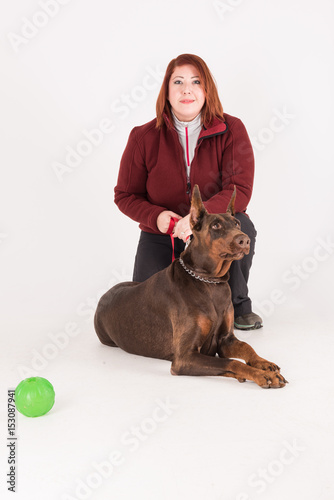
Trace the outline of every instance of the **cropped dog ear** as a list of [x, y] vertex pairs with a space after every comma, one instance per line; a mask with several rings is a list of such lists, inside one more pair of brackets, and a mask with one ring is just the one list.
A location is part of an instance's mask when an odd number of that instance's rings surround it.
[[226, 213], [231, 215], [232, 216], [236, 215], [235, 214], [235, 210], [234, 207], [236, 195], [236, 186], [234, 186], [234, 190], [228, 206], [226, 212]]
[[190, 224], [192, 228], [196, 230], [200, 230], [202, 225], [202, 221], [204, 216], [208, 214], [203, 204], [197, 183], [193, 189], [192, 196], [190, 212]]

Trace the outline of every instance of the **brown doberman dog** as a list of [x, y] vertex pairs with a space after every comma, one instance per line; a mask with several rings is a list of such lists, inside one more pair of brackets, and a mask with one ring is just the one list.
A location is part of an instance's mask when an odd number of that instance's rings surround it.
[[[121, 348], [129, 353], [172, 361], [171, 370], [172, 375], [215, 376], [235, 377], [240, 383], [246, 380], [254, 381], [263, 388], [275, 388], [284, 387], [287, 382], [280, 373], [280, 369], [277, 365], [258, 356], [252, 347], [236, 338], [233, 332], [234, 320], [234, 313], [228, 281], [231, 262], [240, 259], [249, 252], [249, 238], [240, 229], [240, 222], [234, 216], [235, 190], [225, 214], [209, 214], [203, 205], [198, 186], [194, 186], [190, 214], [190, 220], [193, 236], [191, 242], [178, 259], [165, 269], [157, 273], [142, 283], [132, 282], [119, 283], [101, 297], [95, 315], [95, 330], [101, 342], [107, 345]], [[237, 358], [245, 361], [245, 363], [231, 358]]]

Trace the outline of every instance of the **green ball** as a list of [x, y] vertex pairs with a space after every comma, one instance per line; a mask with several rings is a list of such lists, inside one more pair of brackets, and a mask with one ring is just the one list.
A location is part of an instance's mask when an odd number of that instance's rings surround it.
[[24, 380], [19, 383], [15, 390], [15, 404], [18, 411], [24, 415], [30, 417], [37, 417], [46, 414], [53, 407], [55, 400], [55, 392], [53, 386], [47, 379], [40, 377], [32, 377]]

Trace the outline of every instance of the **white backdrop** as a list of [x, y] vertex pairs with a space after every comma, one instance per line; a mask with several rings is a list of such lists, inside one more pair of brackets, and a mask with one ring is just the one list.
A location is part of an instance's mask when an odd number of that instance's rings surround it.
[[256, 158], [256, 176], [253, 196], [248, 211], [259, 233], [250, 284], [254, 308], [280, 332], [282, 317], [296, 322], [296, 312], [308, 322], [309, 317], [321, 319], [316, 328], [331, 324], [333, 261], [333, 93], [334, 5], [331, 0], [283, 0], [279, 2], [264, 0], [173, 0], [166, 2], [154, 0], [111, 2], [104, 0], [18, 0], [1, 4], [1, 95], [0, 272], [1, 340], [6, 358], [4, 382], [15, 386], [25, 374], [21, 365], [30, 368], [33, 348], [40, 352], [55, 332], [64, 332], [72, 324], [87, 336], [94, 336], [92, 318], [98, 298], [116, 282], [131, 279], [134, 258], [139, 232], [137, 224], [120, 213], [112, 200], [121, 156], [131, 129], [155, 117], [155, 102], [167, 63], [179, 54], [187, 52], [199, 55], [207, 62], [217, 82], [224, 111], [242, 119], [252, 140]]
[[[130, 277], [138, 236], [137, 225], [119, 212], [112, 199], [121, 155], [132, 127], [147, 122], [155, 116], [155, 103], [162, 76], [169, 61], [178, 54], [188, 52], [200, 55], [208, 64], [217, 82], [225, 111], [242, 119], [252, 139], [256, 157], [256, 177], [252, 201], [248, 211], [258, 230], [258, 243], [250, 285], [254, 302], [269, 300], [273, 289], [280, 289], [286, 298], [305, 301], [305, 306], [314, 305], [324, 313], [330, 305], [328, 293], [322, 294], [328, 274], [333, 268], [333, 248], [323, 249], [321, 260], [313, 257], [319, 238], [332, 238], [331, 214], [333, 210], [332, 183], [333, 148], [332, 144], [333, 86], [333, 2], [285, 1], [278, 2], [229, 0], [224, 2], [184, 1], [130, 1], [112, 4], [103, 0], [87, 1], [38, 2], [22, 0], [2, 7], [1, 122], [1, 210], [0, 214], [1, 302], [7, 322], [13, 329], [16, 321], [33, 322], [37, 336], [47, 328], [60, 328], [69, 318], [80, 322], [84, 309], [78, 307], [113, 283]], [[39, 326], [40, 318], [47, 318], [48, 322]], [[291, 270], [293, 265], [302, 266], [300, 271]], [[93, 134], [92, 130], [100, 127], [102, 132]], [[289, 273], [284, 283], [283, 273]]]

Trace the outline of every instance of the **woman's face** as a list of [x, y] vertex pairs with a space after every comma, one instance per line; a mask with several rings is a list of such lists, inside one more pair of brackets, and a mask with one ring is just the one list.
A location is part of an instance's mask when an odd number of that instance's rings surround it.
[[171, 105], [173, 112], [179, 120], [187, 122], [193, 120], [200, 112], [205, 102], [205, 96], [199, 74], [195, 67], [191, 65], [184, 65], [176, 67], [170, 78], [169, 87], [168, 99]]

